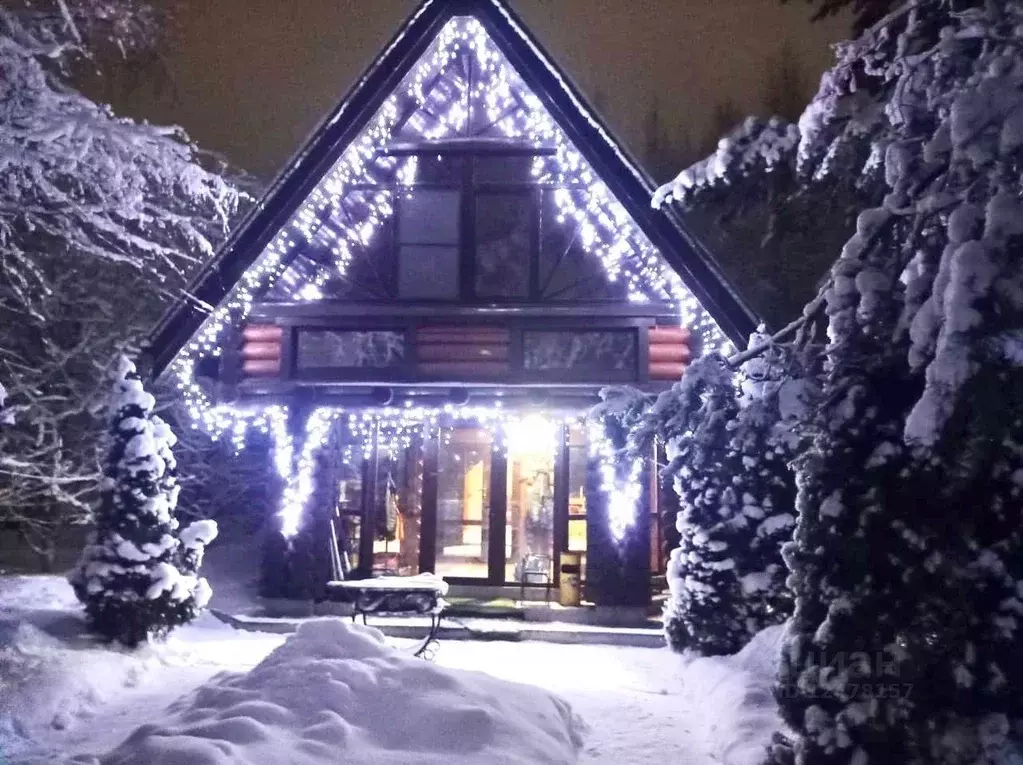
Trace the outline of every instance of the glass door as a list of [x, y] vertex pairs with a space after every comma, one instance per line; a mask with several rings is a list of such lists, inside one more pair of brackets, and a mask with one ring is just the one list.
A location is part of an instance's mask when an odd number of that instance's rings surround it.
[[520, 425], [521, 435], [511, 431], [508, 439], [505, 529], [504, 581], [511, 583], [542, 584], [554, 579], [555, 504], [555, 462], [561, 440], [561, 428], [553, 423], [538, 419], [534, 422], [528, 418]]
[[488, 580], [488, 555], [491, 469], [493, 441], [489, 432], [479, 427], [454, 427], [440, 433], [437, 453], [436, 558], [435, 571], [439, 576]]

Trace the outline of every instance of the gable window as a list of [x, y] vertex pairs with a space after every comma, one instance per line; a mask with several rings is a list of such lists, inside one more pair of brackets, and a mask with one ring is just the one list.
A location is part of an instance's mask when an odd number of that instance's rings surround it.
[[530, 172], [534, 157], [548, 150], [512, 141], [451, 141], [393, 146], [384, 154], [415, 158], [414, 181], [395, 190], [396, 210], [397, 298], [405, 300], [506, 300], [521, 301], [535, 297], [536, 264], [539, 235], [539, 193]]
[[[455, 138], [392, 144], [380, 150], [373, 162], [379, 177], [370, 183], [354, 184], [343, 193], [306, 248], [300, 252], [282, 283], [294, 284], [309, 280], [311, 273], [331, 269], [343, 231], [358, 232], [349, 236], [345, 268], [326, 277], [320, 290], [321, 296], [367, 302], [393, 301], [443, 303], [559, 303], [627, 301], [628, 282], [609, 279], [604, 264], [588, 247], [579, 219], [565, 213], [565, 207], [584, 210], [591, 202], [585, 187], [550, 175], [548, 165], [553, 149], [510, 139]], [[377, 216], [376, 231], [364, 222]], [[385, 200], [394, 213], [383, 212]]]
[[532, 265], [534, 206], [532, 193], [499, 192], [479, 193], [475, 197], [475, 232], [476, 236], [475, 279], [475, 293], [478, 298], [529, 298]]
[[411, 189], [399, 196], [397, 209], [398, 293], [401, 299], [456, 300], [460, 293], [460, 194], [458, 190], [438, 189]]

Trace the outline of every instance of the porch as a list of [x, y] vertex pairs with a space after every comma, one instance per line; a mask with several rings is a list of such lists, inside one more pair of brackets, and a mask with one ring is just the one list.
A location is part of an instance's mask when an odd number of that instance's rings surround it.
[[369, 408], [337, 416], [327, 429], [311, 469], [312, 493], [304, 508], [302, 529], [285, 550], [268, 550], [263, 593], [276, 601], [322, 601], [327, 580], [436, 573], [452, 585], [452, 595], [482, 600], [504, 597], [514, 602], [558, 603], [566, 559], [579, 583], [578, 594], [565, 603], [632, 606], [642, 611], [651, 601], [651, 577], [663, 572], [658, 489], [652, 465], [643, 470], [641, 498], [626, 540], [611, 538], [607, 507], [581, 413], [532, 409], [507, 417], [501, 422], [443, 414], [425, 423], [400, 424]]

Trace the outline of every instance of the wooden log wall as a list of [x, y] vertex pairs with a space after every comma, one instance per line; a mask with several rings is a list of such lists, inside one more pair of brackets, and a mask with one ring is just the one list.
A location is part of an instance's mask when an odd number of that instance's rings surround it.
[[691, 357], [690, 331], [683, 327], [651, 327], [649, 331], [649, 375], [651, 381], [676, 381], [680, 379]]
[[496, 327], [469, 327], [453, 326], [419, 327], [416, 337], [417, 370], [425, 374], [442, 376], [468, 380], [497, 378], [510, 374], [510, 334], [507, 329]]
[[[421, 327], [416, 332], [416, 370], [424, 375], [446, 377], [458, 380], [481, 380], [498, 379], [510, 374], [510, 331], [500, 327], [444, 325]], [[653, 382], [671, 382], [679, 380], [692, 357], [691, 332], [683, 327], [653, 327], [648, 330], [649, 348], [649, 379]], [[246, 378], [275, 377], [281, 373], [284, 329], [280, 326], [260, 324], [244, 326], [240, 351], [242, 376]]]
[[271, 325], [248, 325], [243, 329], [241, 352], [242, 373], [244, 377], [274, 377], [280, 375], [282, 360], [283, 327]]

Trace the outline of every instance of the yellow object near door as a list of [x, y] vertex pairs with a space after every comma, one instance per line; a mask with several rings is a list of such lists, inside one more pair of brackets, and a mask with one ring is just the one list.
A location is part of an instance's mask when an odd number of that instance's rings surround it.
[[579, 606], [581, 602], [581, 553], [575, 552], [561, 552], [561, 561], [559, 591], [559, 603], [564, 606]]

